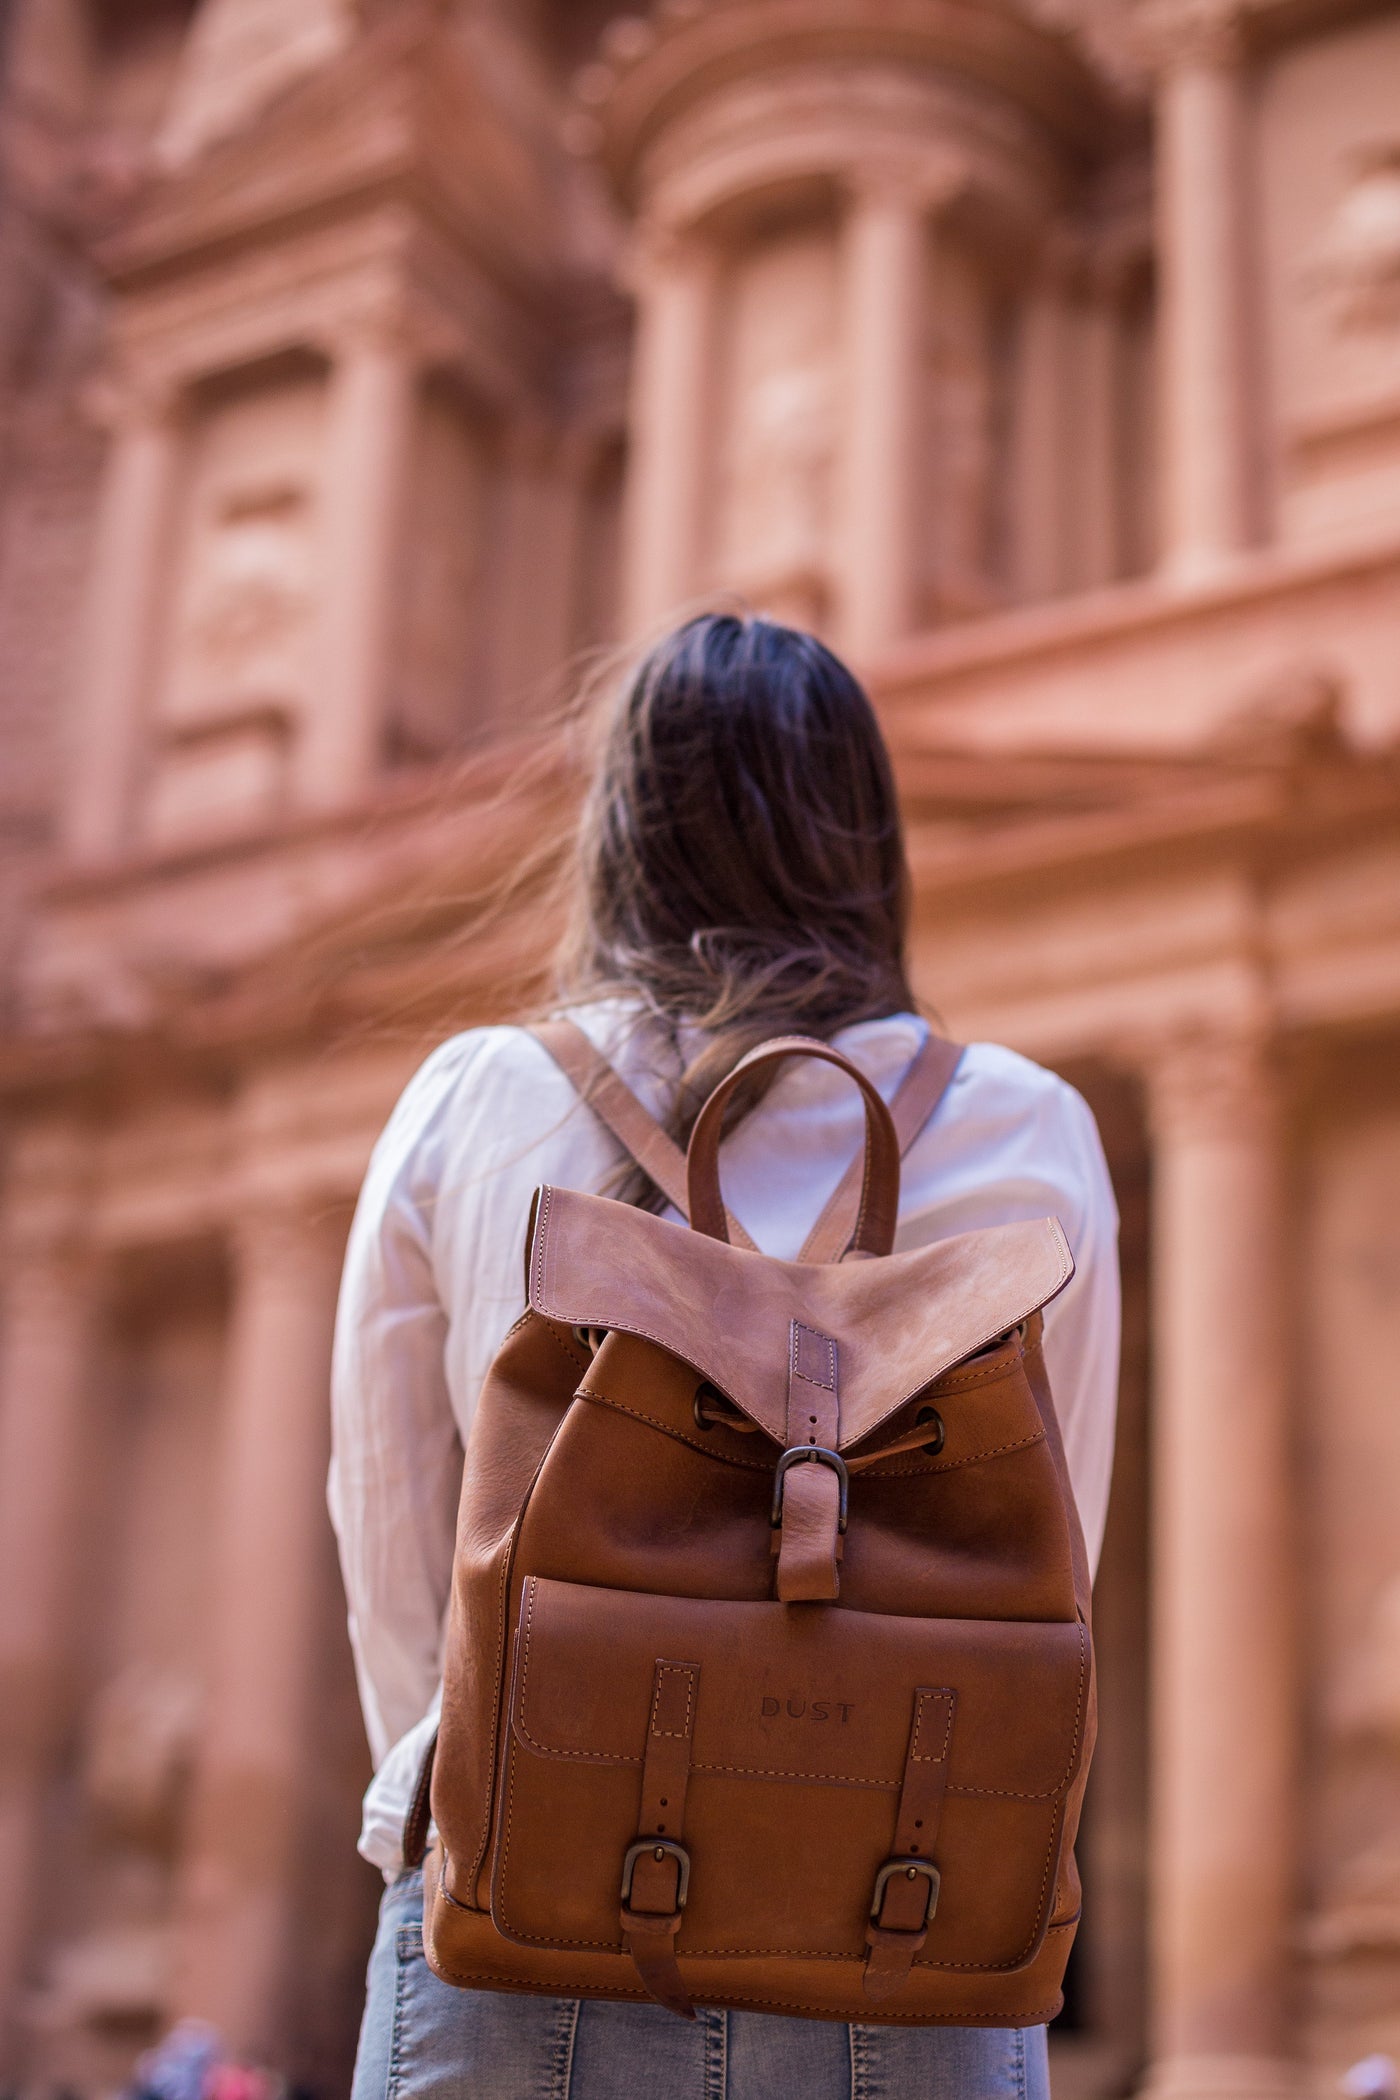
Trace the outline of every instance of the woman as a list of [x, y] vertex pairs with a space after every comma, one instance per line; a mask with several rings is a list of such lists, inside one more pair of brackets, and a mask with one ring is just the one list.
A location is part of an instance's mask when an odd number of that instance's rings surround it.
[[[655, 2007], [457, 1991], [430, 1974], [421, 1949], [421, 1874], [403, 1870], [401, 1832], [421, 1754], [434, 1726], [462, 1452], [486, 1367], [520, 1309], [520, 1248], [532, 1192], [542, 1181], [663, 1204], [531, 1035], [501, 1026], [471, 1031], [444, 1043], [410, 1083], [374, 1153], [349, 1244], [337, 1337], [331, 1502], [350, 1607], [350, 1627], [376, 1774], [366, 1798], [361, 1848], [388, 1880], [372, 1962], [353, 2100], [478, 2094], [494, 2100], [695, 2100], [1047, 2099], [1045, 2030], [857, 2026], [706, 2010], [692, 2026]], [[812, 637], [763, 621], [707, 615], [691, 621], [649, 655], [615, 706], [584, 815], [572, 883], [576, 920], [561, 957], [559, 1000], [681, 1142], [712, 1085], [756, 1042], [798, 1032], [832, 1039], [890, 1098], [927, 1032], [906, 978], [908, 878], [889, 762], [870, 703], [847, 670]], [[1076, 1255], [1076, 1277], [1046, 1311], [1045, 1348], [1090, 1559], [1101, 1543], [1111, 1464], [1118, 1339], [1115, 1207], [1092, 1115], [1066, 1083], [1005, 1049], [980, 1043], [965, 1050], [949, 1090], [903, 1163], [900, 1247], [992, 1224], [1057, 1214]], [[860, 1098], [837, 1071], [806, 1061], [788, 1066], [724, 1140], [724, 1189], [731, 1208], [766, 1253], [791, 1258], [862, 1141]]]

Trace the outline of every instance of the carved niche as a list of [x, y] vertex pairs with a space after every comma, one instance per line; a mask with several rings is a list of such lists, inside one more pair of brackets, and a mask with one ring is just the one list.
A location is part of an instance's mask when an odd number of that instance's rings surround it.
[[191, 433], [168, 643], [157, 708], [157, 745], [147, 811], [147, 833], [163, 844], [271, 818], [284, 797], [290, 748], [302, 717], [315, 702], [312, 654], [318, 594], [317, 519], [326, 382], [320, 370], [295, 366], [200, 403]]
[[717, 578], [777, 616], [820, 625], [828, 597], [838, 410], [837, 254], [834, 226], [809, 223], [780, 228], [737, 251], [726, 284], [717, 534]]

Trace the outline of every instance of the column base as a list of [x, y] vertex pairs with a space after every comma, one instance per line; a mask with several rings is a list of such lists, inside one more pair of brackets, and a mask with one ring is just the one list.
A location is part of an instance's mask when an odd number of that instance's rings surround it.
[[1301, 2068], [1288, 2060], [1244, 2055], [1183, 2055], [1162, 2060], [1150, 2067], [1139, 2090], [1139, 2100], [1303, 2100], [1310, 2087]]

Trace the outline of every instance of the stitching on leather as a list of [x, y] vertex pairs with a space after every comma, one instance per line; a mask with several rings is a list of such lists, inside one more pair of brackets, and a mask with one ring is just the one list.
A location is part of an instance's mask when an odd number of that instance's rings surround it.
[[867, 1101], [864, 1105], [866, 1109], [866, 1125], [861, 1194], [858, 1208], [856, 1225], [849, 1245], [853, 1245], [861, 1239], [868, 1225], [868, 1200], [875, 1146], [873, 1128], [874, 1112]]
[[693, 1772], [722, 1776], [748, 1777], [764, 1779], [807, 1781], [865, 1790], [898, 1791], [901, 1782], [854, 1778], [838, 1774], [765, 1767], [748, 1768], [724, 1764], [705, 1764], [696, 1762], [692, 1767]]
[[1018, 1440], [950, 1460], [930, 1460], [923, 1464], [911, 1463], [896, 1466], [890, 1463], [887, 1470], [880, 1470], [874, 1465], [861, 1468], [860, 1477], [880, 1479], [914, 1475], [929, 1475], [943, 1473], [1002, 1456], [1045, 1441], [1045, 1431], [1040, 1429], [1030, 1435]]
[[[713, 1367], [699, 1360], [685, 1359], [771, 1435], [769, 1425], [756, 1415], [725, 1385]], [[1011, 1324], [1017, 1325], [1056, 1294], [1070, 1272], [1071, 1264], [1067, 1243], [1060, 1234], [1060, 1243], [1064, 1251], [1056, 1282], [1038, 1303], [1016, 1314]], [[924, 1381], [898, 1398], [862, 1435], [861, 1442], [930, 1385], [937, 1384], [943, 1373]], [[652, 1341], [669, 1354], [676, 1354], [673, 1344], [650, 1328], [636, 1322], [613, 1321], [615, 1329]], [[999, 1321], [965, 1349], [956, 1361], [973, 1354], [1005, 1330], [1005, 1319]], [[543, 1235], [550, 1191], [545, 1192], [537, 1228], [541, 1260], [543, 1253]], [[542, 1304], [538, 1309], [549, 1318], [558, 1319], [565, 1325], [575, 1324], [565, 1313], [550, 1312]]]
[[968, 1785], [949, 1786], [948, 1792], [971, 1797], [1021, 1800], [1031, 1802], [1056, 1800], [1063, 1796], [1075, 1773], [1082, 1722], [1087, 1679], [1088, 1647], [1088, 1632], [1081, 1620], [1079, 1627], [1080, 1653], [1079, 1686], [1069, 1761], [1064, 1773], [1053, 1788], [1045, 1792], [1031, 1793], [1005, 1789], [980, 1788]]
[[534, 1298], [541, 1302], [544, 1295], [544, 1262], [548, 1222], [552, 1202], [553, 1190], [548, 1184], [542, 1188], [540, 1207], [536, 1225]]
[[714, 1449], [679, 1429], [586, 1385], [577, 1388], [577, 1395], [621, 1412], [685, 1444], [716, 1462], [746, 1469], [772, 1473], [773, 1463], [734, 1456]]
[[[862, 1790], [898, 1792], [903, 1781], [855, 1778], [844, 1774], [771, 1767], [741, 1767], [730, 1764], [694, 1761], [692, 1771], [697, 1774], [818, 1783]], [[1074, 1773], [1082, 1722], [1085, 1675], [1085, 1630], [1080, 1626], [1081, 1656], [1079, 1690], [1069, 1763], [1062, 1777], [1048, 1789], [1037, 1791], [977, 1787], [949, 1782], [948, 1794], [971, 1798], [1004, 1799], [1034, 1803], [1058, 1800]], [[641, 1765], [643, 1758], [625, 1753], [569, 1749], [546, 1745], [531, 1733], [523, 1717], [529, 1661], [529, 1614], [522, 1649], [521, 1688], [516, 1702], [515, 1725], [519, 1735], [531, 1750], [544, 1757], [608, 1765]], [[947, 1757], [956, 1708], [950, 1703], [947, 1733], [940, 1758], [920, 1761], [938, 1761]], [[535, 1578], [529, 1578], [532, 1611]]]
[[[512, 1935], [521, 1939], [540, 1942], [544, 1936], [527, 1933], [510, 1924], [506, 1907], [509, 1850], [513, 1833], [514, 1797], [518, 1760], [513, 1740], [507, 1747], [508, 1774], [505, 1813], [500, 1861], [495, 1879], [499, 1894], [500, 1915], [503, 1923], [509, 1925]], [[525, 1678], [528, 1666], [528, 1649], [536, 1579], [532, 1577], [527, 1580], [530, 1593], [522, 1652], [521, 1697], [523, 1702]], [[620, 1940], [599, 1941], [593, 1940], [567, 1943], [581, 1947], [598, 1947], [620, 1952]]]
[[581, 1347], [572, 1346], [564, 1341], [557, 1331], [549, 1316], [545, 1315], [537, 1315], [542, 1321], [547, 1338], [564, 1357], [573, 1371], [586, 1370], [592, 1359]]
[[[514, 1708], [513, 1725], [519, 1735], [532, 1750], [545, 1757], [566, 1759], [613, 1766], [623, 1764], [640, 1765], [643, 1761], [641, 1757], [628, 1754], [554, 1748], [545, 1744], [532, 1735], [525, 1720], [525, 1715], [533, 1615], [538, 1577], [528, 1577], [526, 1584], [525, 1614], [522, 1637], [520, 1680]], [[512, 1763], [512, 1788], [514, 1767]]]
[[487, 1786], [480, 1833], [472, 1867], [469, 1885], [474, 1889], [490, 1844], [492, 1810], [495, 1794], [496, 1746], [499, 1742], [501, 1712], [504, 1695], [504, 1674], [508, 1588], [514, 1549], [514, 1540], [519, 1521], [518, 1517], [506, 1541], [496, 1603], [497, 1636], [494, 1669], [495, 1692], [492, 1703], [490, 1742], [492, 1746], [490, 1779]]
[[[699, 1665], [668, 1662], [658, 1659], [648, 1736], [681, 1741], [689, 1740], [691, 1735], [695, 1692], [699, 1671]], [[683, 1675], [687, 1683], [686, 1715], [683, 1728], [679, 1730], [659, 1729], [656, 1724], [661, 1694], [661, 1681], [664, 1674]]]
[[[922, 1688], [916, 1699], [915, 1721], [909, 1753], [910, 1762], [947, 1762], [956, 1707], [956, 1694], [952, 1687]], [[917, 1747], [923, 1730], [925, 1713], [936, 1700], [944, 1702], [947, 1720], [943, 1744], [935, 1756], [925, 1756]]]
[[[790, 1324], [789, 1372], [791, 1378], [834, 1394], [837, 1390], [837, 1350], [834, 1338], [794, 1318]], [[827, 1377], [819, 1379], [810, 1379], [800, 1370], [798, 1361], [800, 1344], [799, 1337], [804, 1334], [821, 1345], [825, 1353]]]

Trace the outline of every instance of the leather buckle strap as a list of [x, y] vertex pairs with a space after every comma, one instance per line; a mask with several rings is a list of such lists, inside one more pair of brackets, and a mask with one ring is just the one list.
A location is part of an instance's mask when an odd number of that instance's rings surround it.
[[839, 1570], [847, 1519], [849, 1475], [837, 1448], [840, 1431], [839, 1386], [839, 1348], [835, 1338], [794, 1319], [790, 1327], [785, 1449], [776, 1468], [771, 1512], [778, 1598], [785, 1603], [833, 1601], [839, 1594]]
[[626, 1946], [646, 1990], [657, 2002], [686, 2019], [696, 2016], [676, 1962], [675, 1943], [688, 1896], [691, 1867], [690, 1856], [681, 1839], [688, 1782], [700, 1665], [656, 1660], [647, 1740], [643, 1761], [638, 1837], [625, 1854], [621, 1886], [621, 1924]]
[[770, 1522], [775, 1529], [782, 1526], [786, 1474], [794, 1464], [816, 1461], [831, 1468], [837, 1476], [838, 1489], [837, 1529], [840, 1534], [846, 1533], [848, 1519], [849, 1472], [845, 1461], [838, 1453], [820, 1446], [804, 1445], [792, 1447], [782, 1453], [776, 1468]]
[[892, 1854], [876, 1874], [865, 1937], [869, 1948], [863, 1980], [865, 1996], [878, 2000], [891, 1996], [908, 1978], [915, 1957], [922, 1949], [940, 1897], [941, 1875], [931, 1855], [936, 1840], [946, 1788], [957, 1693], [950, 1688], [919, 1688], [915, 1692], [913, 1718], [898, 1809]]

